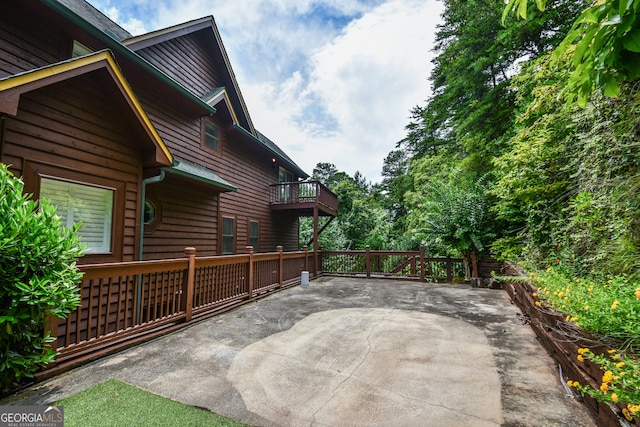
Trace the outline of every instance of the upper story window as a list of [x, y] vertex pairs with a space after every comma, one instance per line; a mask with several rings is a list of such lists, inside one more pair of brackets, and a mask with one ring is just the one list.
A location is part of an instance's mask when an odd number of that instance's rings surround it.
[[72, 53], [71, 57], [74, 58], [82, 56], [89, 54], [93, 52], [93, 50], [91, 49], [79, 42], [74, 40], [73, 44]]
[[40, 197], [49, 200], [56, 209], [56, 213], [61, 219], [64, 226], [71, 227], [77, 222], [83, 222], [79, 235], [81, 242], [87, 245], [85, 254], [104, 254], [111, 253], [111, 241], [113, 217], [113, 210], [114, 190], [42, 177], [40, 184]]
[[221, 145], [221, 132], [219, 127], [213, 122], [207, 118], [203, 118], [201, 128], [201, 145], [210, 150], [220, 153]]

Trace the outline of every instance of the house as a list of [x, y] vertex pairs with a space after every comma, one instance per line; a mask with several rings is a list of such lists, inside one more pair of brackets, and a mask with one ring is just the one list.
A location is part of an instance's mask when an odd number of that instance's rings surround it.
[[199, 255], [243, 254], [249, 245], [257, 252], [272, 252], [280, 245], [287, 251], [298, 250], [298, 218], [305, 215], [314, 216], [316, 243], [320, 217], [334, 218], [337, 214], [337, 198], [319, 183], [301, 181], [310, 177], [272, 141], [255, 129], [212, 16], [134, 37], [83, 0], [7, 0], [0, 3], [0, 161], [9, 165], [13, 173], [24, 178], [26, 192], [52, 200], [64, 222], [83, 221], [81, 240], [89, 246], [80, 263], [88, 264], [183, 257], [185, 247], [196, 247]]

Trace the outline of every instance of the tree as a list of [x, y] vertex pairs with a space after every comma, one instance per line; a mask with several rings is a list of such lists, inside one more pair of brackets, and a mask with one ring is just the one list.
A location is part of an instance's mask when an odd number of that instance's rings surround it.
[[[620, 93], [620, 84], [632, 81], [640, 77], [640, 20], [638, 16], [640, 9], [640, 0], [602, 0], [591, 3], [575, 20], [570, 30], [553, 55], [556, 60], [561, 58], [570, 46], [574, 45], [573, 55], [573, 70], [567, 86], [563, 91], [569, 103], [576, 102], [582, 107], [586, 106], [587, 101], [595, 88], [601, 90], [606, 96], [617, 97]], [[503, 11], [502, 22], [505, 23], [509, 14], [515, 11], [520, 18], [527, 19], [529, 0], [509, 0]], [[545, 9], [548, 0], [535, 0], [537, 8], [541, 11]]]
[[483, 187], [471, 177], [458, 170], [450, 180], [433, 181], [428, 183], [413, 195], [413, 207], [409, 214], [410, 220], [414, 233], [429, 252], [441, 254], [459, 254], [463, 257], [467, 271], [467, 278], [471, 277], [470, 261], [475, 254], [482, 253], [485, 249], [486, 240], [494, 236], [487, 221], [487, 209]]

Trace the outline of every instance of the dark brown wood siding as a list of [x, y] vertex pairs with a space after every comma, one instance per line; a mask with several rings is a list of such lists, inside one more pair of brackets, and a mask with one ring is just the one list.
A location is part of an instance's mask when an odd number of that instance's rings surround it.
[[111, 92], [104, 78], [96, 79], [96, 72], [21, 95], [17, 117], [5, 117], [1, 161], [10, 165], [14, 174], [25, 177], [25, 191], [37, 194], [39, 185], [38, 174], [42, 173], [79, 182], [116, 188], [114, 211], [114, 240], [117, 244], [112, 257], [93, 255], [85, 257], [81, 262], [122, 261], [134, 260], [138, 222], [138, 200], [139, 184], [142, 174], [142, 163], [137, 141], [133, 140], [130, 135], [138, 134], [127, 125], [128, 121], [123, 115], [121, 95], [112, 87]]
[[43, 66], [60, 61], [70, 52], [72, 40], [63, 36], [64, 32], [48, 23], [38, 14], [30, 13], [22, 1], [0, 1], [0, 14], [2, 25], [0, 25], [0, 78]]
[[[174, 156], [204, 166], [239, 189], [235, 192], [220, 193], [219, 203], [204, 203], [200, 209], [210, 209], [208, 215], [216, 228], [221, 215], [234, 217], [236, 232], [235, 244], [237, 253], [244, 253], [249, 241], [249, 221], [259, 221], [259, 252], [275, 251], [279, 244], [286, 250], [296, 250], [298, 246], [298, 222], [297, 217], [281, 213], [272, 213], [269, 204], [269, 185], [278, 182], [278, 167], [273, 165], [271, 154], [259, 147], [257, 142], [248, 140], [237, 131], [227, 128], [214, 116], [210, 119], [220, 127], [220, 151], [215, 153], [200, 144], [201, 132], [200, 117], [192, 117], [182, 109], [172, 108], [172, 104], [163, 99], [161, 93], [153, 92], [141, 82], [133, 87], [139, 89], [139, 95], [145, 109], [154, 125]], [[185, 245], [176, 245], [168, 240], [163, 244], [169, 248], [163, 255], [160, 234], [154, 231], [152, 241], [145, 237], [145, 258], [170, 258], [182, 252], [185, 246], [195, 246], [200, 255], [221, 254], [220, 230], [214, 228], [215, 240], [210, 239], [208, 230], [203, 233], [191, 233], [189, 222], [171, 223], [173, 233], [193, 236], [193, 240]], [[180, 187], [174, 188], [164, 182], [150, 186], [159, 194], [166, 194], [162, 208], [171, 202], [181, 204]], [[197, 211], [193, 226], [201, 230], [203, 212]], [[166, 191], [160, 189], [165, 185], [170, 186]]]
[[197, 95], [202, 96], [208, 93], [215, 88], [225, 86], [217, 72], [216, 67], [212, 60], [213, 47], [207, 48], [206, 37], [201, 31], [186, 36], [177, 38], [139, 50], [137, 53], [151, 63]]
[[218, 193], [205, 186], [193, 185], [195, 183], [168, 176], [161, 182], [148, 185], [146, 191], [148, 198], [157, 204], [158, 225], [150, 232], [145, 231], [143, 243], [144, 249], [143, 259], [158, 259], [183, 257], [185, 247], [196, 247], [198, 255], [203, 256], [217, 255], [217, 215]]

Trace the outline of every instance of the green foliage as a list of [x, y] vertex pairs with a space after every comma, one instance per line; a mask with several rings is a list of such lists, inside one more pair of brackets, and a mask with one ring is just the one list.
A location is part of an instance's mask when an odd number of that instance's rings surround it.
[[576, 357], [580, 363], [595, 363], [603, 372], [600, 384], [597, 388], [570, 380], [566, 383], [571, 387], [575, 387], [583, 396], [587, 394], [593, 397], [600, 402], [610, 402], [623, 405], [622, 414], [628, 422], [640, 418], [640, 362], [623, 353], [611, 350], [606, 354], [596, 354], [588, 348], [579, 348]]
[[39, 204], [23, 194], [23, 183], [12, 175], [5, 164], [0, 165], [0, 282], [0, 380], [0, 389], [5, 390], [30, 377], [41, 367], [53, 361], [56, 353], [46, 345], [53, 340], [48, 335], [44, 337], [44, 324], [47, 315], [64, 317], [79, 305], [80, 297], [76, 283], [82, 278], [75, 264], [76, 259], [83, 254], [76, 234], [77, 226], [72, 230], [63, 228], [53, 206], [44, 201]]
[[606, 354], [595, 354], [588, 348], [579, 349], [576, 358], [579, 363], [594, 363], [603, 370], [602, 382], [596, 387], [570, 380], [566, 383], [571, 387], [575, 387], [582, 395], [587, 394], [602, 402], [610, 402], [625, 405], [624, 416], [630, 421], [640, 413], [640, 362], [632, 355], [637, 352], [640, 341], [640, 283], [627, 276], [619, 275], [606, 279], [596, 275], [583, 278], [575, 276], [573, 266], [559, 259], [557, 264], [538, 273], [531, 274], [529, 279], [538, 289], [532, 295], [540, 300], [535, 303], [544, 310], [548, 307], [565, 315], [564, 325], [558, 324], [559, 328], [569, 334], [579, 328], [581, 335], [585, 332], [596, 340], [602, 340], [611, 347], [625, 349], [621, 351], [611, 350]]
[[[312, 179], [320, 181], [334, 192], [338, 198], [339, 216], [319, 236], [319, 245], [323, 248], [329, 250], [341, 250], [348, 249], [361, 250], [368, 246], [374, 250], [390, 249], [392, 242], [392, 223], [389, 213], [382, 207], [379, 196], [374, 188], [360, 172], [356, 172], [352, 178], [344, 172], [338, 171], [334, 164], [327, 163], [317, 163]], [[312, 238], [313, 226], [311, 219], [301, 220], [300, 236], [302, 245], [306, 244]]]
[[[578, 16], [565, 38], [555, 51], [554, 58], [561, 59], [570, 46], [575, 46], [572, 55], [573, 70], [567, 86], [563, 91], [569, 103], [575, 102], [583, 108], [596, 87], [606, 96], [615, 97], [620, 96], [622, 83], [632, 81], [640, 77], [640, 20], [638, 14], [640, 7], [640, 0], [602, 0], [593, 2]], [[510, 0], [503, 11], [502, 20], [504, 24], [509, 13], [515, 10], [520, 18], [527, 19], [528, 0]], [[543, 10], [546, 5], [546, 0], [535, 0], [539, 10]]]
[[483, 187], [476, 181], [459, 172], [451, 175], [451, 180], [429, 181], [413, 195], [413, 208], [409, 215], [410, 220], [415, 236], [420, 239], [428, 252], [444, 254], [461, 254], [466, 257], [472, 251], [482, 252], [485, 248], [485, 241], [493, 236], [486, 218], [486, 204]]
[[566, 321], [578, 326], [595, 337], [607, 337], [614, 340], [618, 345], [636, 347], [640, 344], [640, 325], [637, 321], [640, 317], [640, 309], [638, 295], [640, 291], [640, 285], [630, 277], [622, 275], [611, 276], [607, 278], [597, 275], [577, 277], [573, 266], [562, 260], [558, 260], [555, 265], [537, 273], [531, 274], [531, 281], [538, 289], [537, 295], [544, 306], [552, 307], [556, 311], [566, 315]]

